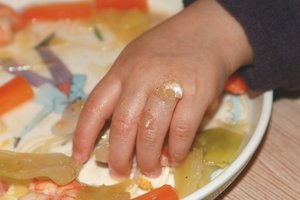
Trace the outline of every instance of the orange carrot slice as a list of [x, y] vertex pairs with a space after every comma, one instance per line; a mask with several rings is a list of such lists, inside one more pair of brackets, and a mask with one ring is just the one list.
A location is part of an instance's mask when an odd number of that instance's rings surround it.
[[24, 10], [22, 14], [24, 20], [32, 20], [34, 19], [39, 20], [50, 21], [64, 19], [84, 19], [90, 17], [93, 13], [93, 7], [91, 3], [87, 2], [75, 2], [71, 3], [58, 3], [48, 4], [34, 5]]
[[96, 9], [99, 10], [111, 9], [124, 10], [134, 9], [138, 9], [146, 11], [148, 9], [147, 0], [95, 0], [96, 5]]
[[242, 78], [238, 75], [236, 74], [232, 74], [227, 81], [226, 85], [225, 86], [225, 90], [233, 94], [241, 94], [245, 93], [248, 89], [248, 88], [246, 84]]
[[168, 185], [162, 185], [164, 186], [155, 189], [138, 197], [133, 199], [134, 200], [179, 200], [179, 199], [178, 195], [176, 191], [172, 186]]
[[21, 76], [17, 76], [11, 80], [0, 87], [0, 115], [1, 115], [15, 108], [25, 102], [33, 98], [34, 97], [34, 93], [29, 83], [25, 78]]
[[0, 180], [0, 197], [4, 195], [8, 190], [9, 188], [9, 184], [5, 182]]

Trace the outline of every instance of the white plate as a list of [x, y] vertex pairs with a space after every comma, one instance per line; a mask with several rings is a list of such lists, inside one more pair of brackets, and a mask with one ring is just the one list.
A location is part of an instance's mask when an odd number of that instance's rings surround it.
[[[228, 186], [239, 174], [247, 164], [255, 152], [263, 137], [270, 117], [272, 106], [272, 92], [267, 92], [260, 96], [250, 100], [250, 130], [244, 142], [240, 153], [233, 163], [229, 166], [219, 175], [213, 180], [202, 188], [190, 195], [184, 198], [184, 200], [205, 199], [213, 199], [228, 187]], [[175, 13], [182, 9], [182, 4], [180, 0], [165, 1], [153, 0], [149, 0], [151, 9], [171, 13]], [[18, 9], [22, 9], [31, 3], [40, 2], [47, 2], [48, 1], [35, 0], [0, 0], [0, 2], [9, 4]], [[76, 66], [82, 65], [84, 61], [80, 61], [74, 60], [68, 53], [63, 55], [67, 63], [75, 67], [74, 69], [76, 73], [81, 73], [82, 71], [77, 71]], [[118, 49], [108, 56], [104, 54], [94, 55], [84, 55], [87, 56], [101, 58], [103, 62], [111, 62], [106, 58], [114, 59], [119, 53], [120, 49]], [[90, 91], [97, 80], [94, 76], [88, 83], [89, 86], [85, 88], [86, 91]], [[35, 131], [38, 132], [42, 129], [48, 130], [50, 129], [49, 124], [44, 123]], [[60, 116], [54, 115], [47, 120], [54, 123]], [[33, 105], [29, 105], [23, 112], [29, 112], [34, 108], [39, 109]], [[20, 132], [20, 130], [16, 127], [9, 130], [12, 132]], [[20, 121], [20, 124], [24, 125], [29, 121]], [[0, 135], [0, 141], [5, 139], [3, 135]], [[8, 119], [7, 122], [13, 124], [14, 122]], [[4, 80], [0, 79], [0, 83], [4, 82]], [[86, 76], [93, 76], [91, 73]], [[39, 111], [37, 110], [32, 112], [34, 113]], [[21, 116], [15, 115], [16, 118]], [[51, 0], [47, 0], [50, 2], [54, 2]], [[65, 0], [68, 1], [75, 1], [73, 0]]]

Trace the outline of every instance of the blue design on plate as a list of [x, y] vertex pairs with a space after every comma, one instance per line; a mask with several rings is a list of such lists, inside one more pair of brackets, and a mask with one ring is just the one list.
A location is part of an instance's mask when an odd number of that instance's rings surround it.
[[234, 122], [238, 122], [239, 121], [241, 117], [242, 107], [241, 102], [239, 97], [235, 95], [230, 95], [230, 98], [233, 105], [232, 112], [233, 116], [233, 120]]
[[34, 127], [50, 114], [53, 112], [58, 113], [62, 113], [65, 109], [68, 104], [73, 101], [79, 98], [83, 99], [87, 99], [87, 95], [84, 91], [83, 88], [87, 79], [85, 75], [77, 74], [73, 76], [71, 83], [70, 95], [68, 96], [62, 92], [57, 88], [53, 85], [47, 83], [39, 87], [35, 100], [37, 104], [39, 104], [43, 106], [42, 110], [36, 115], [34, 117], [24, 128], [16, 139], [15, 147], [19, 144], [20, 139], [30, 132]]

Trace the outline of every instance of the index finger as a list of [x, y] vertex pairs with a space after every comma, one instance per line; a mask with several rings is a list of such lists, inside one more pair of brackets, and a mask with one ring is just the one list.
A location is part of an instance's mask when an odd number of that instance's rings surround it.
[[76, 160], [82, 163], [88, 159], [91, 152], [95, 144], [95, 142], [99, 134], [105, 123], [105, 121], [109, 119], [118, 100], [121, 90], [121, 82], [116, 78], [112, 76], [107, 76], [101, 80], [91, 93], [80, 115], [79, 119], [73, 139], [73, 153], [72, 157]]

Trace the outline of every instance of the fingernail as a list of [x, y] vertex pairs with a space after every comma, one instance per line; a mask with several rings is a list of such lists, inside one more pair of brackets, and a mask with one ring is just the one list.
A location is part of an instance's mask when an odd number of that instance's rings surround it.
[[147, 172], [143, 171], [142, 173], [146, 176], [150, 178], [156, 178], [160, 176], [161, 174], [161, 170], [162, 172], [161, 167], [159, 167], [154, 170], [155, 171]]
[[124, 175], [123, 175], [119, 173], [115, 170], [111, 168], [109, 168], [109, 172], [111, 177], [116, 180], [120, 181], [128, 178], [130, 174], [130, 172]]
[[173, 161], [171, 160], [169, 164], [171, 165], [169, 166], [175, 168], [179, 166], [179, 163], [177, 161]]

